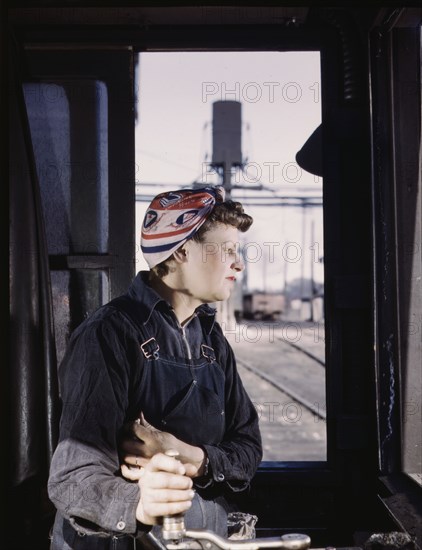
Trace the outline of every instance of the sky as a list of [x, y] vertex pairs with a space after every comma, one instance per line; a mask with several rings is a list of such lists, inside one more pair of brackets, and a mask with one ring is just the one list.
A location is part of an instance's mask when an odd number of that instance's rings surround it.
[[[161, 192], [189, 186], [195, 181], [220, 183], [210, 164], [212, 153], [212, 106], [215, 101], [233, 100], [241, 103], [242, 158], [244, 165], [244, 174], [234, 173], [231, 181], [246, 188], [233, 190], [232, 198], [243, 203], [245, 210], [255, 219], [251, 229], [241, 237], [240, 247], [247, 262], [247, 281], [249, 290], [281, 292], [285, 283], [300, 277], [310, 278], [312, 268], [314, 280], [323, 282], [323, 266], [319, 260], [323, 255], [322, 207], [307, 208], [293, 207], [267, 207], [253, 206], [251, 197], [270, 197], [275, 195], [322, 195], [322, 179], [300, 169], [295, 162], [295, 155], [321, 121], [320, 72], [319, 52], [183, 52], [171, 53], [152, 52], [140, 54], [136, 73], [137, 105], [137, 122], [135, 132], [137, 193], [153, 196]], [[148, 203], [137, 201], [136, 206], [136, 234], [139, 238], [143, 216]], [[136, 251], [137, 269], [146, 269], [146, 264], [137, 244]], [[262, 183], [267, 190], [253, 191], [247, 188]]]

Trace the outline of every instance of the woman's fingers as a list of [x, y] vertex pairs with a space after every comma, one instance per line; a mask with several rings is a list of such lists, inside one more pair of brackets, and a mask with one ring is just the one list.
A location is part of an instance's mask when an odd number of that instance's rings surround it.
[[184, 463], [184, 464], [186, 471], [185, 475], [192, 478], [196, 476], [198, 472], [198, 468], [192, 464], [188, 463]]
[[137, 481], [141, 478], [144, 473], [144, 468], [140, 467], [132, 467], [125, 465], [127, 464], [122, 464], [120, 468], [121, 470], [122, 476], [131, 481]]
[[137, 518], [142, 522], [148, 524], [157, 524], [159, 516], [181, 513], [189, 509], [191, 505], [191, 501], [195, 494], [192, 488], [193, 483], [191, 478], [186, 476], [186, 467], [174, 458], [161, 453], [153, 456], [145, 468], [143, 474], [139, 479], [138, 483], [140, 488], [140, 500], [137, 510]]
[[169, 489], [153, 489], [154, 493], [153, 495], [148, 493], [146, 494], [146, 498], [151, 498], [150, 502], [159, 505], [164, 505], [170, 503], [190, 502], [193, 498], [195, 493], [192, 489], [181, 490]]
[[124, 460], [125, 464], [129, 466], [140, 467], [146, 467], [150, 460], [150, 458], [146, 458], [142, 456], [133, 454], [129, 454], [124, 456]]
[[191, 506], [191, 501], [174, 502], [164, 503], [146, 503], [145, 505], [141, 499], [138, 505], [136, 512], [136, 518], [141, 522], [147, 525], [153, 525], [159, 523], [159, 518], [164, 516], [180, 514], [186, 512]]
[[[166, 472], [150, 472], [148, 476], [148, 488], [155, 490], [165, 489], [174, 490], [190, 490], [193, 484], [191, 478], [183, 475]], [[145, 472], [144, 476], [148, 472], [148, 468], [145, 468]]]
[[[151, 460], [137, 455], [125, 455], [125, 463], [121, 465], [121, 472], [126, 479], [136, 480], [140, 478], [140, 472], [147, 467]], [[161, 471], [168, 467], [169, 464], [174, 473], [185, 476], [183, 479], [189, 479], [195, 475], [197, 471], [197, 468], [191, 464], [185, 464], [181, 465], [177, 460], [174, 463], [172, 458], [169, 462], [165, 459], [154, 459], [153, 464], [149, 471]], [[158, 476], [155, 483], [172, 483], [172, 479]], [[183, 481], [183, 488], [192, 486], [191, 482], [187, 481]], [[179, 474], [184, 470], [184, 474]]]
[[142, 413], [138, 419], [125, 425], [122, 431], [120, 443], [120, 450], [122, 454], [141, 455], [146, 446], [145, 443], [150, 440], [154, 433], [158, 434], [162, 433], [146, 421]]
[[184, 476], [186, 472], [185, 466], [178, 460], [173, 457], [163, 453], [157, 453], [149, 460], [148, 468], [151, 472], [156, 471], [156, 472], [161, 471], [177, 474]]

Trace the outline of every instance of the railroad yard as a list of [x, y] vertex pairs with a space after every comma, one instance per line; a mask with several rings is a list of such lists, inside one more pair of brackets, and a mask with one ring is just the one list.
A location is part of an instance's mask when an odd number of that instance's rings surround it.
[[246, 389], [258, 412], [264, 448], [263, 461], [326, 461], [325, 351], [324, 328], [323, 323], [297, 322], [268, 322], [244, 321], [229, 330], [223, 329], [236, 354], [238, 370]]

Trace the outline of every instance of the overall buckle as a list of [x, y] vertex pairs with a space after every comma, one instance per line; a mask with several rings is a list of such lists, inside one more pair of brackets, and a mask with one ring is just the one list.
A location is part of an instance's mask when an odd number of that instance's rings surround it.
[[155, 360], [159, 358], [159, 354], [158, 352], [160, 348], [155, 338], [152, 337], [139, 346], [140, 347], [144, 355], [148, 360], [153, 356]]
[[201, 351], [203, 356], [210, 362], [216, 361], [216, 358], [215, 353], [213, 348], [204, 344], [201, 344]]

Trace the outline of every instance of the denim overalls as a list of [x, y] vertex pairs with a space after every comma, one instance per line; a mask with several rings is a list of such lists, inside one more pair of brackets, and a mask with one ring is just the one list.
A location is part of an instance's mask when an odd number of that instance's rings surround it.
[[[170, 357], [163, 352], [147, 324], [139, 321], [139, 306], [125, 296], [121, 296], [110, 302], [110, 306], [117, 307], [138, 328], [140, 347], [145, 358], [143, 369], [143, 374], [140, 385], [142, 394], [140, 398], [143, 414], [148, 422], [162, 431], [167, 431], [186, 442], [196, 446], [217, 444], [222, 441], [225, 431], [225, 378], [223, 370], [217, 362], [210, 335], [203, 331], [203, 336], [206, 342], [200, 345], [200, 357], [193, 357], [183, 329], [180, 327], [181, 336], [185, 340], [186, 357]], [[224, 497], [217, 497], [212, 500], [204, 500], [196, 495], [192, 507], [185, 516], [186, 528], [202, 528], [206, 526], [224, 537], [227, 531], [227, 513]]]
[[[222, 441], [225, 430], [225, 413], [224, 409], [225, 381], [224, 372], [217, 362], [210, 336], [204, 332], [203, 336], [206, 343], [200, 344], [200, 357], [191, 357], [191, 352], [182, 328], [180, 326], [181, 336], [185, 341], [186, 356], [180, 357], [172, 357], [164, 353], [147, 323], [139, 322], [139, 306], [125, 296], [121, 296], [107, 304], [123, 313], [138, 332], [140, 348], [144, 357], [141, 384], [141, 394], [136, 399], [147, 421], [160, 430], [170, 432], [184, 441], [193, 445], [215, 444]], [[63, 518], [58, 513], [54, 528], [54, 543], [51, 550], [131, 550], [137, 547], [134, 538], [129, 535], [117, 535], [110, 537], [93, 536], [79, 533]], [[209, 499], [202, 499], [197, 493], [185, 518], [187, 528], [208, 528], [223, 536], [227, 535], [227, 506], [224, 498], [220, 496]], [[161, 527], [155, 526], [152, 531], [159, 539]]]
[[136, 326], [140, 335], [140, 347], [145, 358], [141, 382], [142, 394], [139, 401], [146, 420], [155, 427], [163, 431], [167, 431], [186, 442], [193, 445], [216, 444], [222, 441], [225, 430], [225, 413], [224, 409], [225, 381], [224, 373], [217, 361], [209, 334], [203, 334], [206, 344], [200, 344], [200, 357], [192, 357], [189, 345], [184, 334], [184, 329], [180, 327], [181, 336], [185, 343], [186, 355], [181, 357], [171, 357], [163, 352], [147, 324], [141, 324], [137, 318], [137, 309], [133, 302], [123, 296], [112, 301], [109, 305], [116, 307], [128, 317]]

